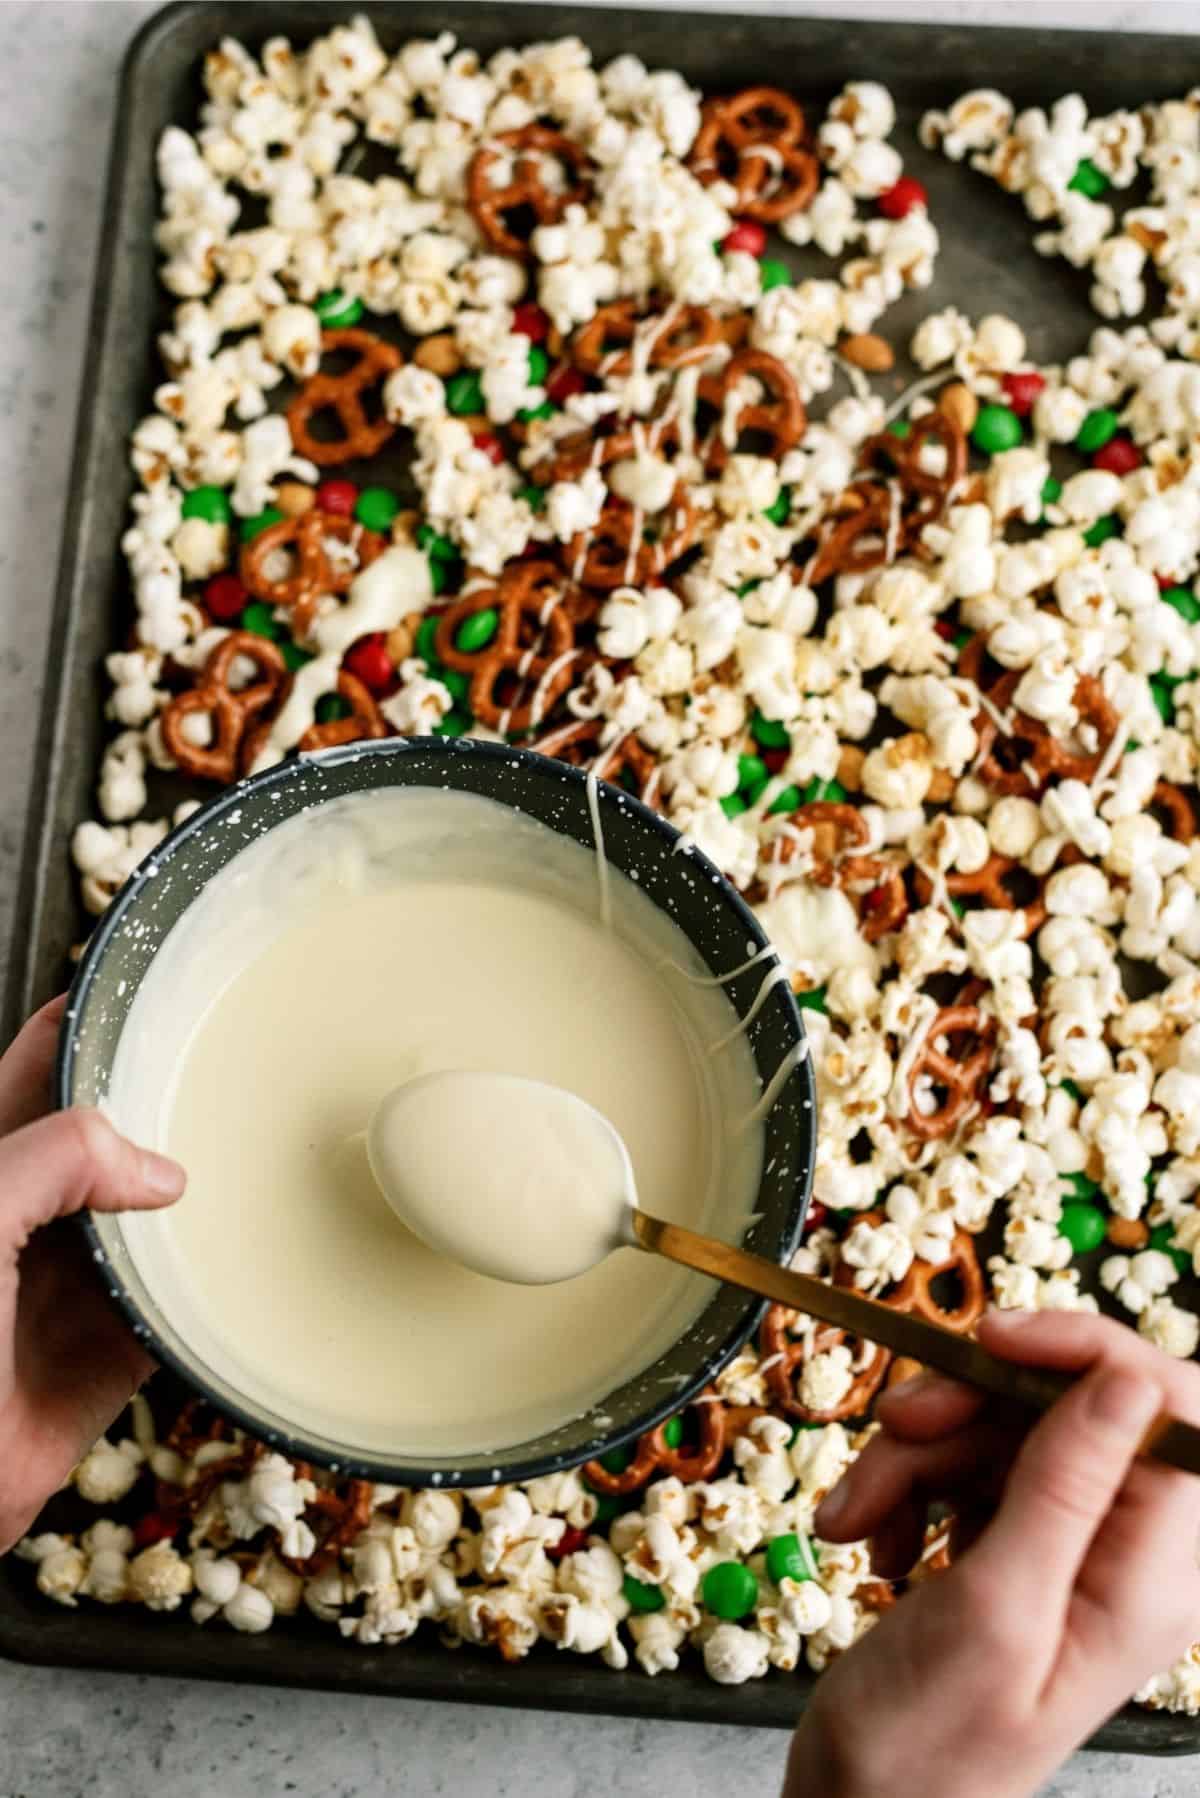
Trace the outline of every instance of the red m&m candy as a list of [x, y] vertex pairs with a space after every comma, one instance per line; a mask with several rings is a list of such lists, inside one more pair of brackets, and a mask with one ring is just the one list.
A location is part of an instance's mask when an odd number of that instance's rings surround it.
[[1121, 476], [1131, 473], [1142, 464], [1142, 456], [1140, 450], [1129, 438], [1117, 436], [1112, 438], [1091, 456], [1092, 466]]
[[211, 618], [218, 622], [228, 622], [238, 617], [247, 602], [248, 594], [240, 579], [232, 573], [222, 573], [209, 580], [204, 589], [204, 604]]
[[1028, 416], [1045, 385], [1044, 377], [1034, 370], [1011, 372], [1003, 376], [1001, 384], [1010, 409], [1019, 417]]
[[534, 345], [544, 341], [548, 335], [550, 327], [550, 318], [536, 303], [527, 301], [515, 306], [513, 316], [513, 333], [526, 336]]
[[472, 439], [473, 446], [486, 454], [491, 462], [497, 466], [503, 463], [505, 459], [505, 454], [503, 446], [495, 436], [489, 433], [480, 432], [473, 434]]
[[912, 176], [901, 176], [897, 182], [878, 196], [877, 205], [884, 216], [893, 220], [901, 219], [918, 207], [927, 208], [928, 200], [927, 192], [921, 183]]
[[344, 657], [344, 667], [354, 675], [375, 695], [386, 694], [397, 685], [396, 671], [387, 650], [385, 633], [371, 633], [354, 643]]
[[766, 247], [768, 235], [762, 225], [752, 220], [739, 220], [722, 241], [722, 248], [725, 252], [741, 251], [756, 257], [761, 257]]
[[568, 365], [557, 370], [546, 383], [546, 391], [549, 398], [556, 406], [563, 406], [569, 397], [584, 392], [586, 383], [579, 371]]
[[316, 489], [315, 501], [317, 508], [328, 513], [347, 517], [352, 516], [358, 499], [358, 489], [352, 481], [335, 479], [323, 482]]

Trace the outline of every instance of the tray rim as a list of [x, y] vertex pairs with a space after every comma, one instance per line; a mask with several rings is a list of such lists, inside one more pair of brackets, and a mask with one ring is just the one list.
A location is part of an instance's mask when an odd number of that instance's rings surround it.
[[[404, 1643], [381, 1651], [400, 1677], [388, 1680], [372, 1673], [378, 1653], [364, 1666], [358, 1646], [329, 1641], [345, 1658], [346, 1678], [339, 1671], [308, 1678], [247, 1652], [266, 1637], [220, 1637], [227, 1665], [171, 1666], [165, 1657], [171, 1630], [142, 1634], [114, 1627], [102, 1654], [77, 1644], [68, 1625], [80, 1613], [46, 1614], [46, 1626], [29, 1630], [0, 1579], [0, 1658], [16, 1663], [230, 1683], [478, 1704], [492, 1707], [745, 1727], [794, 1728], [813, 1685], [789, 1685], [785, 1674], [754, 1685], [762, 1715], [743, 1717], [721, 1710], [726, 1688], [692, 1680], [672, 1686], [649, 1678], [627, 1686], [590, 1662], [564, 1669], [566, 1683], [494, 1661], [472, 1651], [435, 1648], [431, 1662], [404, 1660]], [[20, 829], [12, 934], [0, 1001], [0, 1024], [8, 1041], [32, 1006], [35, 959], [27, 922], [41, 910], [57, 847], [45, 801], [61, 760], [70, 711], [68, 686], [57, 677], [66, 657], [80, 572], [78, 553], [88, 509], [83, 478], [94, 457], [100, 419], [88, 382], [81, 379], [34, 746], [29, 765], [29, 791]], [[118, 249], [117, 230], [133, 126], [130, 98], [146, 56], [184, 20], [212, 16], [215, 36], [228, 10], [219, 0], [169, 0], [139, 25], [123, 52], [115, 88], [116, 110], [106, 159], [99, 242], [84, 342], [105, 340], [114, 303], [111, 276]], [[868, 23], [886, 42], [939, 32], [1016, 48], [1034, 34], [1050, 48], [1065, 40], [1083, 48], [1108, 42], [1114, 34], [1086, 28], [970, 24], [935, 20], [872, 20], [761, 11], [754, 1], [739, 12], [707, 7], [693, 17], [732, 25], [745, 16], [804, 21], [821, 37]], [[1112, 1715], [1080, 1748], [1161, 1758], [1200, 1755], [1200, 1719], [1131, 1705]], [[1200, 60], [1200, 34], [1131, 32], [1119, 35], [1151, 44], [1164, 66], [1186, 57]], [[611, 19], [688, 18], [687, 5], [612, 6], [588, 0], [588, 10]], [[418, 0], [362, 0], [342, 13], [415, 15]], [[556, 9], [533, 0], [517, 0], [505, 7], [518, 27]], [[288, 13], [311, 13], [314, 25], [329, 12], [321, 0], [292, 0]], [[468, 1691], [450, 1670], [470, 1666], [479, 1676]], [[537, 1669], [544, 1676], [557, 1664], [552, 1658]], [[205, 1637], [190, 1625], [198, 1648]], [[480, 13], [498, 10], [485, 0]], [[1130, 1740], [1135, 1725], [1144, 1739]]]

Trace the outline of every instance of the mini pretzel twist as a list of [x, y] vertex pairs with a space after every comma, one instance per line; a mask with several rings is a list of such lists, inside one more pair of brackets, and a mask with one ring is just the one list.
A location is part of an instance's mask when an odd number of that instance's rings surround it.
[[[1054, 736], [1045, 724], [1016, 710], [1010, 714], [1007, 734], [1002, 734], [988, 709], [981, 709], [974, 722], [979, 746], [976, 773], [994, 791], [1007, 795], [1035, 798], [1052, 778], [1077, 779], [1090, 784], [1119, 725], [1117, 714], [1096, 676], [1084, 675], [1077, 680], [1073, 698], [1080, 717], [1097, 735], [1097, 749], [1088, 752]], [[1006, 670], [996, 677], [986, 669], [986, 639], [980, 632], [965, 645], [958, 659], [958, 672], [974, 683], [997, 711], [1008, 713], [1023, 670]]]
[[[960, 1003], [938, 1010], [909, 1069], [910, 1110], [906, 1122], [913, 1133], [927, 1140], [941, 1138], [951, 1133], [976, 1101], [990, 1070], [998, 1021], [973, 1003]], [[944, 1090], [944, 1096], [930, 1111], [922, 1110], [917, 1101], [917, 1084], [926, 1078]]]
[[[315, 1574], [337, 1560], [342, 1549], [350, 1545], [371, 1522], [375, 1489], [370, 1481], [352, 1479], [345, 1482], [344, 1488], [320, 1486], [306, 1507], [305, 1518], [317, 1539], [317, 1545], [307, 1557], [280, 1555], [280, 1559], [294, 1572], [303, 1575]], [[313, 1479], [313, 1470], [307, 1463], [295, 1462], [294, 1466], [297, 1479]]]
[[[791, 825], [812, 832], [813, 882], [821, 886], [838, 885], [856, 905], [864, 938], [871, 943], [900, 927], [909, 909], [901, 864], [880, 855], [850, 853], [868, 842], [871, 832], [858, 809], [848, 803], [816, 801], [799, 807], [789, 816]], [[775, 839], [774, 858], [783, 864], [794, 860], [800, 849], [795, 837], [783, 834]]]
[[793, 565], [794, 578], [814, 587], [841, 573], [862, 574], [883, 566], [888, 560], [896, 503], [887, 487], [872, 483], [857, 483], [843, 494], [839, 506], [842, 516], [823, 524], [816, 548], [807, 565]]
[[[252, 595], [273, 606], [290, 608], [294, 635], [306, 638], [311, 627], [319, 600], [327, 596], [346, 593], [357, 573], [372, 563], [385, 548], [384, 538], [350, 518], [312, 509], [298, 517], [286, 518], [261, 531], [241, 548], [239, 567], [241, 582]], [[339, 566], [329, 554], [325, 544], [331, 538], [347, 545], [357, 553], [357, 565]], [[272, 559], [290, 551], [295, 558], [291, 573], [275, 579], [270, 572]]]
[[[801, 1320], [797, 1312], [778, 1303], [767, 1308], [760, 1331], [761, 1370], [776, 1408], [807, 1423], [828, 1423], [864, 1415], [883, 1382], [892, 1356], [889, 1350], [831, 1326], [818, 1326], [810, 1341], [792, 1336], [792, 1328]], [[799, 1397], [797, 1375], [814, 1355], [846, 1345], [861, 1363], [854, 1371], [852, 1383], [842, 1399], [828, 1410], [816, 1410]]]
[[[933, 1264], [916, 1256], [904, 1277], [883, 1302], [896, 1309], [912, 1313], [958, 1334], [968, 1334], [974, 1327], [986, 1307], [986, 1285], [973, 1238], [965, 1231], [957, 1230], [945, 1259]], [[960, 1295], [956, 1303], [944, 1306], [933, 1291], [935, 1281], [952, 1275], [959, 1281]]]
[[[551, 563], [520, 562], [504, 570], [497, 585], [479, 588], [457, 599], [439, 617], [435, 639], [438, 658], [445, 667], [470, 675], [470, 707], [476, 718], [506, 734], [536, 729], [563, 693], [574, 683], [580, 651], [575, 644], [575, 628], [561, 573]], [[456, 639], [466, 621], [489, 610], [497, 614], [496, 629], [486, 644], [478, 650], [463, 650]]]
[[639, 794], [645, 793], [657, 767], [656, 759], [632, 731], [601, 747], [602, 720], [588, 719], [557, 729], [529, 745], [531, 750], [577, 766], [588, 766], [600, 778], [614, 784], [624, 784], [626, 776]]
[[[566, 135], [535, 123], [497, 135], [475, 152], [467, 172], [467, 206], [488, 243], [503, 254], [524, 260], [533, 254], [529, 242], [512, 230], [508, 216], [519, 209], [531, 211], [539, 224], [556, 223], [570, 205], [586, 199], [590, 185], [587, 179], [588, 157], [582, 147]], [[570, 174], [571, 185], [549, 186], [545, 177], [545, 163], [551, 159]], [[511, 179], [493, 185], [492, 172], [508, 152], [514, 152]]]
[[[577, 533], [565, 546], [562, 560], [572, 576], [585, 587], [607, 591], [623, 585], [643, 586], [657, 577], [697, 541], [702, 525], [686, 485], [680, 482], [660, 516], [661, 523], [657, 537], [649, 538], [644, 515], [627, 501], [611, 495], [605, 503], [598, 523], [589, 531]], [[634, 534], [641, 530], [640, 543]]]
[[1196, 833], [1196, 815], [1190, 798], [1183, 788], [1161, 780], [1155, 786], [1152, 797], [1152, 810], [1165, 815], [1165, 834], [1176, 842], [1189, 843], [1194, 840]]
[[[975, 897], [982, 899], [989, 910], [1022, 910], [1026, 921], [1023, 935], [1028, 938], [1039, 930], [1046, 917], [1044, 901], [1039, 891], [1028, 903], [1021, 903], [1005, 883], [1012, 878], [1024, 876], [1025, 871], [1017, 859], [992, 852], [980, 869], [967, 873], [957, 871], [943, 876], [944, 887], [951, 897], [960, 899]], [[917, 896], [924, 906], [933, 899], [934, 885], [928, 874], [918, 867], [913, 877]]]
[[[903, 541], [917, 545], [922, 528], [942, 515], [952, 492], [959, 488], [966, 474], [968, 463], [967, 440], [959, 422], [949, 414], [935, 410], [911, 422], [907, 436], [900, 438], [886, 431], [867, 439], [859, 455], [862, 468], [885, 475], [892, 469], [903, 493]], [[933, 472], [925, 466], [925, 454], [930, 444], [942, 449], [941, 467]]]
[[807, 129], [802, 109], [790, 96], [775, 88], [749, 88], [731, 97], [707, 101], [702, 110], [701, 124], [688, 159], [689, 166], [705, 186], [724, 179], [736, 189], [733, 210], [742, 216], [771, 224], [809, 207], [819, 183], [819, 165], [815, 154], [805, 144]]
[[[191, 777], [229, 783], [237, 777], [252, 724], [271, 705], [286, 684], [287, 672], [281, 651], [266, 637], [242, 630], [230, 632], [211, 651], [198, 684], [173, 697], [160, 715], [163, 743], [180, 770]], [[193, 715], [210, 719], [210, 742], [204, 746], [191, 742], [185, 732], [185, 721]], [[253, 663], [256, 679], [235, 689], [228, 684], [235, 662], [243, 658]]]
[[[317, 373], [309, 378], [288, 405], [286, 414], [293, 444], [298, 453], [324, 468], [375, 455], [394, 433], [397, 427], [384, 416], [369, 421], [362, 396], [379, 381], [404, 363], [400, 350], [377, 335], [357, 327], [322, 331], [322, 355], [343, 351], [357, 352], [355, 362], [341, 374]], [[310, 427], [316, 415], [328, 412], [337, 418], [343, 434], [337, 441], [323, 441], [313, 437]]]
[[714, 1477], [733, 1438], [743, 1432], [753, 1418], [762, 1414], [760, 1408], [725, 1406], [711, 1387], [686, 1407], [697, 1419], [698, 1441], [693, 1445], [682, 1443], [673, 1449], [666, 1440], [666, 1421], [640, 1437], [631, 1462], [620, 1472], [609, 1472], [598, 1459], [585, 1463], [582, 1472], [590, 1488], [605, 1496], [627, 1495], [645, 1486], [656, 1475], [675, 1477], [688, 1484]]
[[[758, 348], [736, 351], [719, 373], [703, 376], [699, 384], [699, 396], [720, 414], [706, 447], [705, 460], [710, 470], [719, 471], [738, 447], [738, 437], [747, 432], [768, 440], [767, 454], [778, 460], [800, 440], [806, 428], [807, 415], [796, 381], [784, 363]], [[742, 382], [756, 382], [763, 391], [763, 397], [739, 399]]]
[[626, 376], [633, 367], [633, 344], [639, 336], [650, 339], [647, 361], [651, 368], [673, 370], [707, 358], [713, 346], [721, 340], [720, 323], [708, 308], [692, 305], [674, 305], [661, 314], [639, 318], [638, 302], [628, 297], [601, 306], [590, 320], [576, 331], [568, 353], [575, 367], [588, 374]]
[[547, 448], [547, 459], [538, 466], [537, 479], [542, 482], [576, 480], [590, 467], [603, 469], [615, 462], [637, 457], [640, 453], [658, 457], [665, 451], [678, 449], [682, 437], [678, 419], [670, 414], [641, 423], [612, 428], [606, 420], [597, 431], [580, 430], [562, 438]]
[[387, 725], [371, 692], [359, 678], [343, 668], [338, 674], [336, 691], [351, 707], [350, 713], [341, 718], [311, 725], [300, 738], [297, 746], [301, 752], [307, 753], [366, 739], [379, 739], [389, 734]]

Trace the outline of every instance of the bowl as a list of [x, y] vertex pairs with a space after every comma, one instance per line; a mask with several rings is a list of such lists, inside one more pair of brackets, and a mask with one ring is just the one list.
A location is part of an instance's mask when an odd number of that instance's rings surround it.
[[[530, 752], [468, 738], [362, 742], [283, 763], [226, 790], [182, 823], [139, 867], [98, 924], [77, 969], [64, 1018], [55, 1072], [59, 1105], [103, 1103], [121, 1034], [142, 979], [163, 941], [210, 880], [250, 843], [299, 812], [344, 795], [399, 786], [452, 788], [502, 802], [590, 849], [593, 839], [585, 771]], [[766, 1306], [731, 1287], [720, 1287], [692, 1326], [666, 1354], [604, 1398], [600, 1406], [543, 1436], [476, 1455], [457, 1455], [453, 1465], [418, 1465], [306, 1430], [238, 1389], [194, 1351], [148, 1290], [124, 1244], [117, 1218], [84, 1212], [82, 1222], [98, 1271], [138, 1337], [154, 1357], [246, 1430], [285, 1454], [349, 1475], [404, 1486], [475, 1486], [535, 1478], [599, 1456], [679, 1411], [709, 1383], [757, 1326]], [[676, 829], [624, 790], [598, 783], [605, 852], [683, 930], [714, 974], [727, 974], [768, 943], [752, 912], [715, 867], [693, 847], [682, 853]], [[800, 1238], [810, 1191], [815, 1147], [815, 1096], [810, 1061], [805, 1055], [783, 1086], [765, 1122], [762, 1172], [746, 1247], [777, 1261], [787, 1261]], [[786, 982], [775, 985], [748, 1029], [750, 1047], [764, 1087], [805, 1034], [800, 1013]], [[731, 978], [725, 989], [739, 1017], [746, 1017], [763, 981], [762, 965]]]

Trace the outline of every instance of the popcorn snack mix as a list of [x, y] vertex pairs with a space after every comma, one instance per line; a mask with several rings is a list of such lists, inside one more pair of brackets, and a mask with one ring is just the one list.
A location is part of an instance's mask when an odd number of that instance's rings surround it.
[[[145, 816], [150, 768], [218, 783], [319, 745], [398, 732], [506, 738], [592, 767], [659, 808], [726, 872], [763, 919], [805, 1008], [821, 1103], [814, 1213], [797, 1265], [968, 1331], [984, 1306], [1096, 1308], [1081, 1275], [1168, 1353], [1193, 1355], [1200, 1322], [1176, 1297], [1200, 1250], [1200, 852], [1196, 831], [1200, 637], [1200, 272], [1192, 222], [1200, 179], [1200, 96], [1095, 118], [1074, 94], [1045, 114], [981, 89], [924, 118], [922, 141], [1024, 199], [1037, 251], [1088, 269], [1101, 327], [1065, 365], [1035, 366], [1018, 322], [940, 308], [919, 323], [909, 347], [922, 379], [901, 394], [879, 321], [905, 290], [930, 286], [939, 242], [923, 191], [889, 141], [895, 109], [878, 82], [851, 82], [818, 120], [773, 87], [705, 97], [627, 54], [599, 70], [576, 39], [478, 57], [445, 34], [386, 55], [359, 20], [299, 51], [273, 39], [257, 61], [231, 40], [208, 56], [200, 130], [168, 129], [159, 144], [161, 279], [177, 305], [159, 345], [167, 374], [131, 443], [139, 486], [125, 539], [137, 624], [108, 665], [114, 733], [99, 778], [99, 814], [73, 840], [86, 908], [97, 915], [168, 824]], [[871, 1396], [906, 1369], [881, 1350], [778, 1308], [702, 1399], [626, 1451], [522, 1488], [399, 1492], [294, 1466], [193, 1404], [162, 1433], [140, 1398], [127, 1436], [94, 1447], [73, 1476], [79, 1496], [130, 1519], [24, 1543], [41, 1591], [60, 1602], [135, 1602], [254, 1632], [303, 1609], [359, 1643], [400, 1642], [428, 1618], [445, 1635], [522, 1659], [539, 1640], [658, 1675], [693, 1653], [724, 1684], [829, 1662], [894, 1602], [861, 1546], [813, 1543], [813, 1509], [868, 1435]], [[1155, 1706], [1200, 1712], [1200, 1646], [1140, 1695]], [[414, 608], [389, 572], [397, 546], [427, 559], [429, 598]], [[787, 245], [828, 257], [828, 274], [791, 283]], [[947, 1537], [932, 1530], [918, 1578], [946, 1565]], [[1111, 200], [1143, 175], [1150, 199], [1118, 216]], [[362, 148], [389, 173], [353, 173]], [[246, 195], [265, 222], [238, 228]]]

